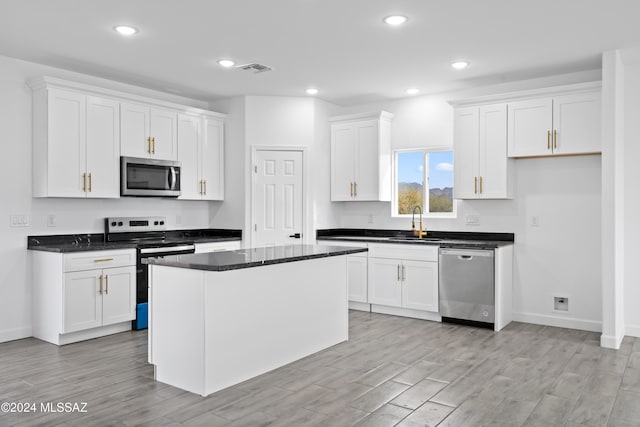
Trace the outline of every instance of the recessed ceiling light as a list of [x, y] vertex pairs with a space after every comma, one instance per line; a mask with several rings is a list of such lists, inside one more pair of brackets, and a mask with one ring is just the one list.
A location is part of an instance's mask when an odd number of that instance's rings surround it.
[[130, 26], [120, 25], [114, 27], [114, 30], [122, 35], [129, 36], [137, 33], [139, 31], [135, 28]]
[[228, 68], [232, 67], [236, 64], [235, 63], [233, 60], [225, 59], [220, 59], [219, 61], [218, 59], [218, 64], [223, 67]]
[[304, 91], [309, 95], [314, 95], [318, 93], [318, 89], [314, 88], [309, 88]]
[[410, 88], [406, 90], [406, 93], [409, 95], [415, 95], [419, 93], [420, 91], [419, 89], [415, 88]]
[[459, 61], [451, 64], [452, 68], [460, 70], [463, 69], [469, 66], [469, 62], [465, 61]]
[[400, 25], [406, 22], [409, 19], [405, 16], [399, 15], [391, 15], [393, 16], [388, 16], [383, 19], [383, 23], [384, 22], [389, 25], [395, 26]]

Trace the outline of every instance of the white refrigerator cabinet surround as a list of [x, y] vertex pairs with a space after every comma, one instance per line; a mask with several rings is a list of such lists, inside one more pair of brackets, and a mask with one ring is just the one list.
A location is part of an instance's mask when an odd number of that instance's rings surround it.
[[379, 112], [331, 117], [331, 201], [391, 201], [391, 122], [393, 114], [383, 111]]
[[369, 244], [368, 263], [368, 275], [369, 301], [372, 305], [372, 311], [439, 321], [440, 317], [438, 313], [438, 246], [432, 246], [418, 248], [400, 244]]
[[42, 85], [34, 89], [33, 148], [33, 197], [109, 198], [119, 198], [119, 104], [115, 101], [60, 88], [50, 85]]
[[537, 99], [509, 102], [508, 107], [508, 153], [510, 157], [523, 157], [567, 155], [601, 153], [601, 95], [600, 90], [582, 93], [570, 94]]
[[459, 108], [454, 111], [454, 162], [456, 166], [454, 173], [454, 197], [458, 199], [507, 199], [512, 197], [512, 160], [507, 157], [507, 103]]
[[33, 336], [57, 345], [61, 345], [106, 335], [131, 329], [131, 320], [135, 319], [136, 293], [136, 257], [134, 248], [124, 250], [65, 253], [55, 253], [39, 251], [31, 251], [33, 266]]
[[179, 114], [178, 119], [178, 160], [182, 162], [181, 188], [182, 194], [179, 199], [190, 200], [224, 200], [224, 120], [213, 117], [206, 117], [184, 114]]
[[177, 160], [178, 155], [177, 132], [177, 111], [173, 110], [153, 108], [147, 105], [141, 104], [121, 103], [121, 151], [123, 156], [160, 159], [165, 160]]

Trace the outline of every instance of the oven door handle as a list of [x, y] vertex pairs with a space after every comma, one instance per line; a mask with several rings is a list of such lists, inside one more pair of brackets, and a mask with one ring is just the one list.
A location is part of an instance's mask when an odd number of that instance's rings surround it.
[[148, 248], [144, 248], [140, 249], [140, 255], [149, 254], [153, 254], [165, 252], [188, 251], [194, 251], [195, 247], [194, 245], [184, 245], [180, 246], [166, 247]]

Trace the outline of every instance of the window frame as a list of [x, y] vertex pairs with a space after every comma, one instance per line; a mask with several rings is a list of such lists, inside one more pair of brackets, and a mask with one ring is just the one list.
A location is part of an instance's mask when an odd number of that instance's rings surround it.
[[[391, 217], [396, 218], [410, 218], [413, 214], [398, 214], [398, 154], [404, 152], [422, 152], [424, 164], [423, 177], [424, 182], [423, 187], [423, 200], [427, 205], [429, 202], [428, 157], [429, 153], [434, 152], [451, 151], [453, 154], [453, 147], [449, 146], [428, 146], [430, 147], [400, 148], [392, 149], [392, 192]], [[435, 219], [439, 218], [446, 219], [457, 219], [457, 200], [454, 196], [453, 201], [452, 212], [423, 212], [423, 218]], [[454, 165], [454, 174], [455, 172], [455, 163]]]

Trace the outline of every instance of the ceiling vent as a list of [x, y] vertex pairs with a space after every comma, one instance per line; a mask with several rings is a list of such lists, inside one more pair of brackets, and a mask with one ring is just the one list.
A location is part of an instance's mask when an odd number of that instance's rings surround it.
[[272, 67], [256, 63], [249, 63], [251, 64], [241, 65], [236, 67], [236, 68], [248, 71], [252, 71], [255, 73], [260, 73], [270, 71], [272, 70]]

